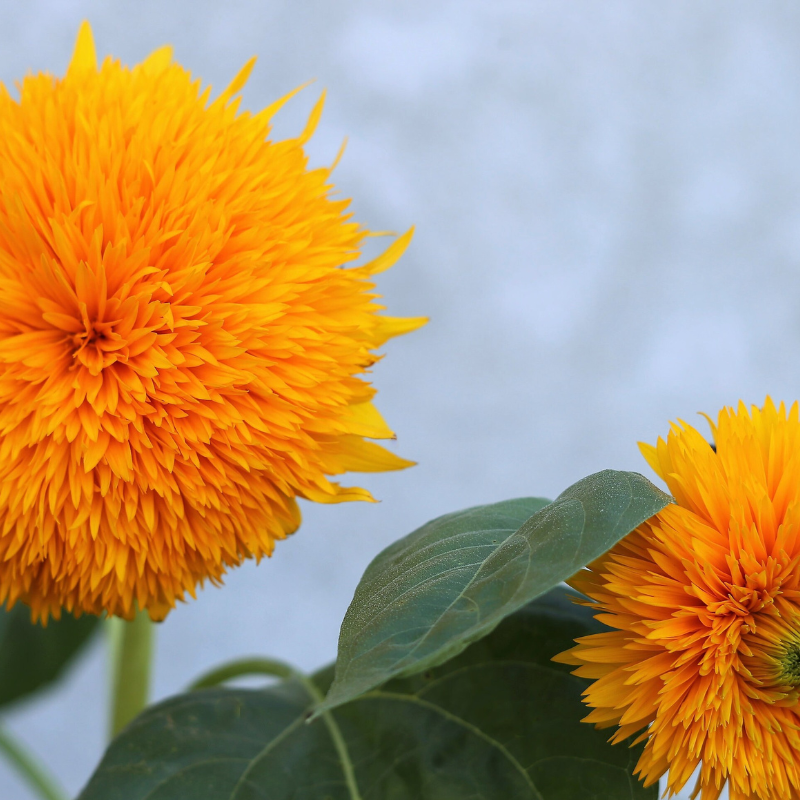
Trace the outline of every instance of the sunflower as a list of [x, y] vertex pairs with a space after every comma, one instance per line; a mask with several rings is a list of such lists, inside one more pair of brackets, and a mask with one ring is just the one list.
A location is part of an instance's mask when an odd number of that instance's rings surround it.
[[678, 792], [699, 767], [699, 776], [692, 797], [716, 800], [727, 782], [731, 800], [797, 800], [800, 796], [800, 448], [800, 425], [797, 402], [788, 411], [767, 398], [763, 408], [725, 408], [711, 425], [715, 449], [694, 428], [682, 422], [655, 446], [640, 445], [646, 460], [669, 487], [676, 501], [638, 528], [570, 581], [612, 630], [579, 639], [576, 647], [555, 659], [578, 667], [574, 673], [593, 680], [585, 692], [585, 701], [593, 710], [585, 719], [600, 728], [618, 726], [611, 739], [616, 743], [638, 733], [637, 741], [647, 741], [635, 771], [650, 786], [668, 771], [669, 794]]
[[324, 503], [372, 499], [363, 488], [344, 488], [328, 478], [346, 471], [384, 471], [411, 464], [367, 440], [394, 436], [371, 401], [376, 391], [360, 376], [378, 359], [373, 349], [425, 321], [380, 316], [371, 276], [391, 266], [405, 250], [411, 231], [366, 266], [342, 268], [359, 257], [366, 230], [350, 219], [347, 201], [330, 199], [330, 168], [309, 170], [303, 148], [321, 115], [321, 99], [301, 136], [285, 141], [269, 140], [270, 119], [288, 97], [255, 114], [239, 112], [237, 96], [255, 62], [249, 62], [216, 100], [162, 48], [131, 69], [108, 57], [98, 68], [90, 26], [84, 22], [65, 78], [31, 74], [20, 84], [18, 101], [0, 83], [0, 603], [26, 602], [37, 619], [67, 611], [132, 617], [137, 606], [158, 620], [206, 578], [216, 584], [226, 568], [267, 554], [300, 524], [297, 497]]

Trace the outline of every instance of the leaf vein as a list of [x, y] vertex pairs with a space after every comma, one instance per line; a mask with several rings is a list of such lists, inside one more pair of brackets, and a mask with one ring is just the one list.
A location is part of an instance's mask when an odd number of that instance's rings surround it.
[[528, 773], [520, 763], [503, 744], [462, 718], [433, 703], [414, 695], [408, 695], [380, 690], [376, 690], [365, 694], [360, 699], [376, 698], [401, 702], [408, 702], [419, 705], [436, 713], [448, 720], [462, 727], [485, 741], [501, 753], [522, 777], [530, 789], [535, 800], [543, 800], [542, 796]]

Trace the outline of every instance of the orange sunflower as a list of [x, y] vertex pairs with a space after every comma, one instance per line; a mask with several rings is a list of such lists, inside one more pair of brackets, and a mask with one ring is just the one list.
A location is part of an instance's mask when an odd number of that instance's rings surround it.
[[360, 376], [377, 358], [373, 351], [389, 338], [418, 328], [425, 320], [381, 317], [371, 276], [394, 264], [409, 242], [410, 231], [373, 262], [359, 268], [341, 268], [356, 259], [367, 231], [351, 220], [346, 201], [330, 199], [330, 169], [309, 170], [303, 148], [320, 117], [321, 100], [299, 139], [269, 141], [270, 119], [288, 97], [254, 115], [239, 112], [236, 96], [253, 68], [252, 60], [216, 100], [161, 48], [132, 70], [107, 57], [98, 69], [90, 26], [84, 23], [64, 79], [42, 74], [25, 77], [16, 101], [0, 83], [0, 603], [28, 602], [35, 617], [59, 616], [60, 610], [132, 616], [137, 605], [157, 620], [206, 578], [216, 583], [227, 567], [267, 554], [301, 522], [296, 497], [322, 502], [371, 499], [368, 491], [333, 484], [328, 477], [348, 471], [390, 471], [410, 464], [364, 438], [391, 438], [391, 432], [371, 401], [376, 391]]
[[619, 726], [611, 740], [617, 743], [636, 733], [646, 744], [636, 771], [648, 786], [667, 773], [670, 795], [680, 790], [699, 767], [699, 777], [692, 797], [716, 800], [727, 782], [731, 800], [797, 800], [800, 796], [800, 468], [800, 425], [797, 402], [788, 411], [767, 398], [764, 408], [723, 409], [712, 429], [716, 452], [696, 429], [682, 422], [655, 446], [640, 445], [646, 459], [668, 486], [676, 501], [645, 523], [570, 581], [612, 630], [579, 639], [576, 647], [555, 659], [578, 667], [574, 673], [592, 679], [584, 700], [593, 709], [586, 719], [601, 728]]

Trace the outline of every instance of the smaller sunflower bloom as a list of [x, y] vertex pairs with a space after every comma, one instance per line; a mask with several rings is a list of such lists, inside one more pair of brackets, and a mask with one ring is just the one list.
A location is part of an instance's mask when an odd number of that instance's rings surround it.
[[636, 734], [636, 742], [647, 741], [635, 771], [650, 786], [666, 773], [670, 796], [680, 790], [699, 767], [699, 775], [692, 797], [716, 800], [727, 783], [730, 800], [797, 800], [800, 796], [800, 456], [800, 423], [797, 402], [788, 410], [767, 398], [764, 407], [725, 408], [711, 426], [715, 449], [688, 424], [673, 425], [666, 441], [640, 446], [647, 461], [667, 485], [676, 500], [569, 581], [611, 630], [579, 639], [577, 646], [554, 659], [577, 667], [574, 673], [592, 680], [584, 695], [591, 712], [585, 719], [600, 728], [618, 726], [611, 740], [618, 743]]
[[236, 97], [254, 66], [251, 60], [216, 100], [163, 47], [131, 69], [108, 57], [98, 66], [90, 27], [83, 23], [66, 76], [28, 75], [16, 101], [0, 83], [0, 603], [26, 602], [37, 618], [69, 612], [132, 616], [137, 606], [158, 620], [205, 579], [217, 583], [227, 568], [267, 554], [300, 524], [297, 497], [325, 503], [371, 499], [368, 492], [329, 480], [347, 471], [386, 471], [411, 464], [368, 440], [394, 437], [372, 402], [375, 391], [362, 376], [379, 357], [374, 351], [389, 338], [418, 328], [425, 320], [381, 316], [371, 277], [394, 264], [410, 241], [409, 231], [372, 262], [350, 269], [368, 232], [350, 218], [347, 200], [331, 199], [330, 169], [308, 169], [304, 147], [322, 113], [319, 101], [302, 136], [284, 141], [270, 140], [270, 120], [288, 97], [255, 114], [239, 111]]

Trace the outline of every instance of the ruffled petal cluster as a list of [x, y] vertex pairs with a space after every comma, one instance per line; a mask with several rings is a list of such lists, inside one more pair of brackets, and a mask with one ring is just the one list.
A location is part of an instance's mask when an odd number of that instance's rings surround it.
[[592, 680], [584, 700], [593, 709], [586, 720], [601, 728], [618, 726], [611, 739], [617, 743], [633, 735], [647, 742], [636, 771], [649, 786], [667, 772], [670, 795], [680, 790], [699, 767], [699, 777], [692, 797], [716, 800], [727, 783], [730, 800], [797, 800], [800, 796], [800, 462], [800, 422], [796, 403], [788, 410], [767, 400], [763, 408], [725, 408], [711, 425], [715, 447], [689, 424], [674, 425], [666, 441], [660, 438], [656, 447], [642, 445], [643, 454], [676, 500], [570, 581], [610, 630], [578, 640], [577, 646], [556, 659], [577, 666], [575, 673]]
[[138, 605], [157, 620], [206, 578], [215, 583], [229, 566], [271, 553], [275, 542], [295, 530], [300, 520], [296, 497], [322, 502], [371, 499], [367, 491], [331, 483], [329, 477], [348, 471], [390, 471], [410, 464], [367, 440], [393, 437], [371, 400], [376, 392], [361, 376], [376, 360], [375, 347], [425, 321], [381, 316], [371, 276], [392, 265], [410, 240], [407, 233], [370, 265], [342, 268], [358, 258], [365, 230], [349, 218], [346, 201], [331, 199], [330, 169], [309, 170], [303, 148], [321, 113], [320, 101], [300, 138], [271, 142], [269, 121], [287, 97], [258, 114], [240, 113], [236, 97], [253, 65], [251, 61], [216, 100], [162, 49], [131, 69], [108, 57], [98, 68], [90, 27], [84, 23], [66, 77], [26, 76], [17, 100], [0, 84], [0, 601], [29, 603], [36, 618], [67, 611], [131, 616]]

